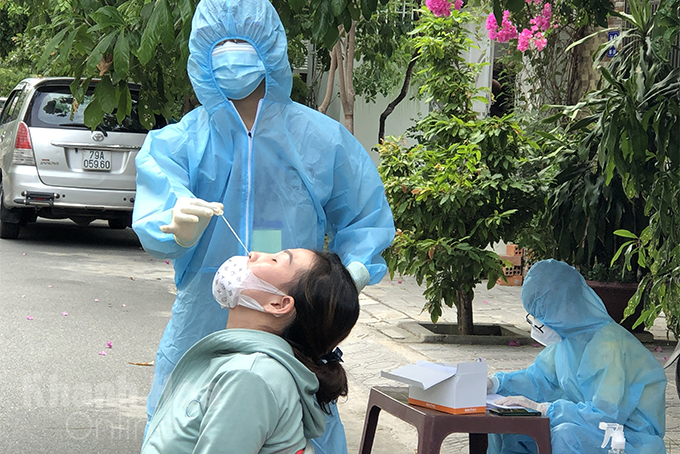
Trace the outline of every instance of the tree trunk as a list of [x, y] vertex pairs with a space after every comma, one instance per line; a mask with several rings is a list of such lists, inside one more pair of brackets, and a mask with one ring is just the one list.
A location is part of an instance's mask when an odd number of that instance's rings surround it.
[[379, 123], [378, 144], [382, 144], [384, 139], [385, 131], [385, 125], [387, 117], [391, 114], [398, 104], [405, 98], [409, 88], [413, 69], [419, 52], [417, 49], [413, 54], [411, 59], [407, 67], [405, 76], [400, 93], [392, 102], [391, 101], [380, 116]]
[[336, 48], [340, 46], [340, 40], [335, 45], [330, 54], [331, 56], [331, 60], [327, 83], [326, 92], [324, 98], [322, 102], [318, 108], [318, 111], [325, 114], [331, 102], [334, 89], [335, 77], [335, 72], [338, 64]]
[[353, 84], [353, 75], [355, 44], [355, 21], [353, 21], [352, 26], [349, 32], [345, 31], [344, 36], [344, 53], [341, 44], [343, 40], [341, 32], [338, 42], [339, 46], [333, 47], [338, 61], [338, 68], [340, 92], [340, 96], [344, 115], [346, 128], [354, 135], [354, 114], [355, 94]]
[[472, 302], [474, 296], [474, 292], [466, 292], [463, 290], [457, 290], [456, 293], [457, 320], [458, 328], [458, 335], [473, 335], [474, 333], [473, 319]]

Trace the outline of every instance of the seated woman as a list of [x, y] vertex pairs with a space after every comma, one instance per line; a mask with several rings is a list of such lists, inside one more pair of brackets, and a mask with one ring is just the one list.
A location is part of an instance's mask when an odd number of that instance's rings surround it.
[[219, 268], [213, 284], [213, 295], [222, 306], [231, 308], [226, 329], [209, 335], [195, 344], [178, 362], [164, 389], [157, 408], [150, 422], [142, 453], [236, 453], [240, 454], [273, 453], [302, 453], [310, 439], [323, 434], [328, 404], [347, 394], [347, 379], [336, 347], [348, 335], [358, 319], [359, 311], [358, 292], [352, 279], [337, 255], [301, 249], [292, 249], [273, 254], [252, 252], [249, 257], [232, 257]]
[[[631, 334], [609, 316], [603, 303], [575, 268], [557, 260], [545, 260], [534, 264], [528, 273], [522, 289], [522, 304], [533, 319], [526, 318], [532, 325], [532, 337], [546, 346], [527, 369], [506, 373], [496, 373], [488, 385], [489, 390], [507, 397], [495, 403], [522, 406], [538, 410], [550, 419], [552, 452], [556, 454], [586, 454], [607, 452], [600, 447], [605, 435], [599, 428], [599, 422], [623, 424], [626, 441], [625, 451], [629, 454], [658, 454], [666, 452], [663, 439], [665, 430], [665, 399], [666, 377], [658, 360]], [[537, 452], [536, 444], [526, 435], [494, 435], [489, 437], [489, 454], [525, 454]]]

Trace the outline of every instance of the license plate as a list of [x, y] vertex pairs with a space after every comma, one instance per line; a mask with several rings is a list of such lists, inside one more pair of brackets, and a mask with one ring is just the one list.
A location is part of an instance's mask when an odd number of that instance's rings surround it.
[[95, 150], [83, 150], [83, 157], [82, 166], [83, 170], [92, 171], [111, 171], [112, 166], [111, 155], [111, 151]]

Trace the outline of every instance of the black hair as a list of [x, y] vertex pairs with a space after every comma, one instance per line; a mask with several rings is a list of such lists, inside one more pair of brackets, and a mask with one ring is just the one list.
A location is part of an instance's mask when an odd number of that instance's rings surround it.
[[293, 348], [296, 358], [315, 374], [319, 382], [319, 388], [316, 395], [317, 400], [323, 410], [330, 414], [329, 403], [336, 401], [338, 397], [347, 395], [348, 389], [346, 373], [340, 362], [336, 360], [326, 360], [340, 342], [346, 338], [358, 320], [360, 310], [357, 289], [351, 276], [335, 253], [314, 251], [315, 259], [310, 269], [299, 276], [290, 286], [288, 293], [295, 301], [295, 318], [281, 335]]

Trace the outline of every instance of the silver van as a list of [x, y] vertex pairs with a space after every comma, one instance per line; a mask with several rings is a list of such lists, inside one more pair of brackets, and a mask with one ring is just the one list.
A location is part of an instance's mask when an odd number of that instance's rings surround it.
[[135, 193], [135, 157], [145, 138], [147, 131], [140, 123], [136, 107], [139, 87], [131, 83], [132, 112], [121, 124], [117, 122], [115, 113], [105, 115], [101, 124], [93, 132], [84, 124], [83, 113], [91, 100], [96, 84], [92, 83], [82, 104], [78, 105], [70, 91], [71, 78], [43, 78], [22, 80], [9, 95], [0, 117], [0, 238], [11, 239], [18, 237], [21, 226], [40, 217], [56, 219], [69, 218], [83, 227], [96, 219], [108, 220], [110, 228], [121, 229], [130, 226]]

